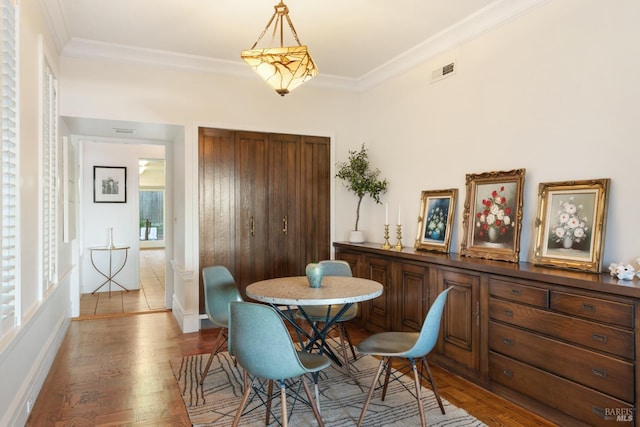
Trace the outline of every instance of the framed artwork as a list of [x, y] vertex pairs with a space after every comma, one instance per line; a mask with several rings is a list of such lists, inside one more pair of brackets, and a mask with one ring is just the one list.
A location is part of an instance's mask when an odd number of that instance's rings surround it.
[[466, 195], [463, 220], [464, 236], [461, 246], [461, 255], [465, 256], [514, 262], [519, 262], [520, 236], [522, 225], [523, 187], [524, 183], [525, 169], [517, 169], [509, 171], [498, 171], [466, 175]]
[[448, 190], [422, 191], [420, 207], [420, 214], [418, 218], [418, 233], [415, 244], [416, 249], [447, 253], [449, 252], [454, 217], [456, 204], [457, 189], [446, 189]]
[[602, 266], [602, 257], [610, 180], [606, 179], [546, 183], [540, 183], [538, 190], [538, 210], [535, 224], [536, 230], [536, 240], [533, 258], [535, 264], [600, 273]]
[[126, 167], [98, 166], [94, 166], [94, 203], [126, 203]]

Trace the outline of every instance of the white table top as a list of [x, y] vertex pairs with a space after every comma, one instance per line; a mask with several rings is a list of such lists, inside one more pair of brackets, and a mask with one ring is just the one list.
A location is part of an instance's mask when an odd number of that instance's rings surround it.
[[251, 284], [246, 289], [247, 295], [252, 299], [263, 302], [282, 305], [324, 305], [353, 303], [372, 299], [382, 294], [384, 286], [372, 280], [353, 277], [335, 276], [324, 276], [320, 288], [311, 288], [306, 276], [297, 276], [269, 279]]

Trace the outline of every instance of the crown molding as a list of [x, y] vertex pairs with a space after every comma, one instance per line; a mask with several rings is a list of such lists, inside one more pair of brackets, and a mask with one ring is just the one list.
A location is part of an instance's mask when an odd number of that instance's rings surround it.
[[[322, 74], [309, 81], [305, 85], [331, 89], [358, 92], [366, 91], [431, 59], [523, 14], [548, 0], [497, 0], [451, 27], [437, 34], [357, 79], [346, 78], [338, 76]], [[56, 41], [64, 44], [61, 56], [162, 67], [247, 78], [255, 78], [254, 72], [241, 61], [232, 61], [151, 49], [141, 48], [76, 38], [69, 39], [62, 13], [47, 13], [48, 18], [56, 35]]]
[[526, 13], [540, 4], [549, 0], [496, 0], [487, 6], [454, 25], [444, 30], [371, 71], [360, 78], [355, 89], [360, 92], [370, 89], [419, 65], [484, 33]]

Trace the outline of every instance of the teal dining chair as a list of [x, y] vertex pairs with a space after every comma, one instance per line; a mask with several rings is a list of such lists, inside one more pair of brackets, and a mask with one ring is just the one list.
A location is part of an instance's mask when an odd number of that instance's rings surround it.
[[[296, 402], [301, 400], [297, 393], [300, 388], [290, 387], [289, 390], [296, 392], [289, 415], [287, 409], [287, 381], [296, 378], [300, 380], [315, 417], [320, 426], [324, 425], [317, 403], [313, 397], [304, 376], [318, 372], [330, 366], [330, 361], [325, 355], [297, 351], [290, 334], [281, 317], [274, 308], [263, 304], [244, 302], [231, 302], [230, 307], [229, 338], [231, 343], [233, 354], [238, 364], [244, 370], [244, 393], [232, 425], [237, 427], [252, 390], [259, 394], [265, 390], [259, 380], [269, 381], [269, 393], [262, 401], [267, 405], [267, 425], [271, 408], [271, 386], [275, 380], [279, 383], [281, 400], [281, 425], [287, 427], [289, 417], [292, 412]], [[312, 376], [316, 390], [316, 396], [318, 396], [317, 374]]]
[[226, 267], [219, 265], [202, 268], [202, 272], [204, 285], [205, 309], [208, 318], [214, 327], [221, 328], [206, 365], [202, 373], [199, 385], [203, 384], [214, 357], [224, 346], [228, 341], [229, 303], [233, 301], [242, 301], [242, 297], [240, 293], [237, 285], [230, 271]]
[[[347, 373], [349, 370], [349, 359], [347, 355], [347, 343], [350, 348], [354, 360], [357, 358], [355, 350], [344, 322], [354, 319], [358, 313], [358, 304], [353, 304], [336, 320], [333, 329], [337, 330], [339, 337], [339, 342], [343, 359]], [[296, 318], [302, 320], [309, 320], [315, 324], [326, 322], [327, 317], [332, 318], [342, 309], [343, 305], [337, 304], [330, 307], [326, 305], [314, 306], [303, 306], [302, 309], [308, 317], [307, 319], [300, 311], [296, 312]], [[319, 262], [322, 266], [324, 276], [341, 276], [352, 277], [352, 271], [350, 266], [346, 261], [338, 260], [324, 260]]]
[[[386, 373], [381, 400], [385, 398], [387, 388], [392, 371], [392, 362], [394, 358], [402, 359], [406, 362], [403, 366], [411, 365], [415, 384], [415, 395], [418, 405], [420, 418], [422, 427], [426, 427], [426, 419], [421, 399], [421, 387], [422, 369], [419, 375], [416, 364], [416, 360], [422, 361], [422, 365], [426, 371], [428, 381], [436, 398], [443, 415], [445, 410], [427, 361], [426, 356], [431, 352], [435, 345], [439, 334], [442, 315], [447, 296], [453, 287], [449, 287], [440, 293], [430, 308], [428, 312], [420, 332], [384, 332], [375, 334], [366, 338], [357, 345], [357, 349], [361, 353], [380, 357], [380, 364], [371, 384], [368, 396], [365, 402], [357, 426], [361, 425], [364, 419], [378, 380], [383, 370], [386, 369]], [[399, 379], [398, 375], [394, 373], [394, 379]]]

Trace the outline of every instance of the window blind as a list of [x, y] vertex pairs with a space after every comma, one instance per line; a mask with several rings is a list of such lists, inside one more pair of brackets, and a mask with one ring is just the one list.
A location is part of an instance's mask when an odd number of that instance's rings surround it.
[[50, 66], [45, 62], [43, 73], [43, 118], [43, 158], [44, 162], [43, 167], [44, 171], [43, 178], [43, 215], [44, 221], [43, 228], [44, 232], [43, 239], [43, 293], [57, 282], [57, 244], [58, 240], [57, 231], [58, 200], [57, 193], [57, 178], [58, 130], [57, 125], [58, 121], [57, 98], [57, 81]]
[[2, 209], [0, 210], [1, 272], [1, 290], [2, 304], [0, 312], [0, 340], [17, 325], [16, 307], [17, 303], [16, 275], [17, 263], [17, 160], [18, 149], [17, 144], [17, 20], [17, 11], [14, 1], [8, 0], [2, 0], [1, 9], [0, 29], [1, 59], [2, 68], [0, 88], [1, 93], [2, 107], [0, 111], [2, 127], [2, 140], [0, 166], [0, 185]]

